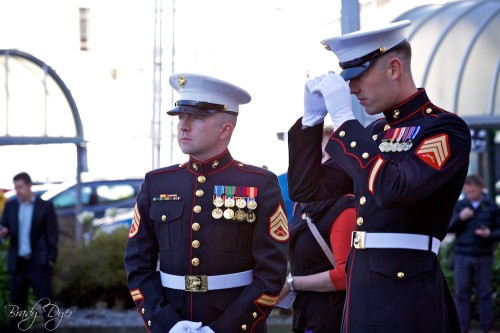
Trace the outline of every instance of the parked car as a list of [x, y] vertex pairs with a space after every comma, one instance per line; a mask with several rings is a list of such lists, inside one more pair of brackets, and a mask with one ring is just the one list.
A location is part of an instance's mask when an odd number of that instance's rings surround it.
[[93, 220], [93, 226], [96, 231], [101, 231], [108, 234], [119, 228], [123, 228], [130, 229], [134, 215], [134, 208], [126, 211], [121, 212], [114, 216], [106, 216], [102, 218]]
[[[106, 179], [82, 180], [80, 192], [81, 194], [81, 212], [89, 213], [96, 219], [104, 217], [106, 212], [113, 209], [121, 210], [126, 208], [131, 209], [135, 206], [135, 199], [138, 193], [143, 180], [142, 178], [129, 178], [127, 179]], [[42, 199], [52, 201], [56, 210], [62, 235], [73, 238], [75, 230], [77, 195], [76, 189], [77, 185], [76, 180], [71, 180], [62, 183], [41, 195]]]
[[[95, 218], [103, 217], [107, 209], [114, 208], [133, 208], [135, 204], [135, 198], [144, 179], [138, 178], [136, 179], [93, 180], [81, 182], [81, 196], [82, 210], [94, 213]], [[76, 180], [70, 180], [55, 187], [42, 194], [42, 199], [52, 201], [59, 217], [74, 216], [77, 201]]]
[[[50, 189], [53, 188], [59, 184], [56, 183], [46, 183], [42, 184], [33, 184], [31, 189], [34, 194], [38, 196], [40, 196]], [[15, 189], [11, 189], [7, 191], [4, 194], [7, 199], [9, 199], [12, 197], [16, 196], [16, 191]]]

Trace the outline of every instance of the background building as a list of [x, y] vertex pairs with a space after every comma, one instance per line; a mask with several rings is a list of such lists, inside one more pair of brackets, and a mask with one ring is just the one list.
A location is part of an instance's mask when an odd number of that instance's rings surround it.
[[[324, 50], [319, 40], [341, 33], [341, 6], [359, 5], [356, 1], [311, 0], [275, 0], [260, 2], [246, 0], [122, 1], [9, 0], [0, 3], [0, 29], [5, 32], [0, 39], [0, 49], [16, 49], [32, 54], [53, 68], [68, 86], [78, 106], [88, 147], [88, 173], [100, 176], [141, 176], [152, 167], [168, 165], [186, 160], [175, 142], [175, 120], [165, 114], [175, 98], [167, 80], [172, 72], [199, 72], [220, 77], [244, 87], [252, 94], [252, 102], [242, 107], [236, 132], [230, 146], [235, 158], [256, 165], [266, 165], [278, 175], [286, 171], [288, 160], [286, 142], [278, 140], [276, 133], [285, 132], [302, 113], [303, 86], [307, 78], [338, 69], [338, 61], [332, 53]], [[437, 104], [473, 120], [477, 147], [492, 150], [496, 139], [495, 119], [498, 115], [498, 46], [494, 32], [498, 24], [498, 0], [440, 1], [423, 1], [359, 0], [360, 27], [367, 28], [401, 18], [413, 19], [410, 41], [415, 44], [413, 65], [417, 83], [428, 87], [431, 99]], [[76, 152], [72, 145], [45, 146], [0, 146], [0, 159], [3, 163], [0, 184], [10, 184], [12, 175], [23, 168], [40, 181], [59, 181], [74, 177], [76, 170]], [[16, 125], [10, 124], [14, 118], [5, 116], [4, 104], [0, 102], [0, 136], [6, 135], [5, 126], [18, 126], [29, 131], [31, 122], [39, 121], [42, 111], [32, 102]], [[492, 173], [495, 156], [477, 150], [470, 168], [488, 176], [493, 184], [500, 176]], [[40, 93], [40, 79], [30, 83], [23, 79], [16, 94], [27, 103]], [[57, 125], [65, 129], [67, 119], [57, 116]], [[368, 121], [360, 110], [361, 121]], [[480, 123], [486, 118], [490, 119], [487, 124]]]

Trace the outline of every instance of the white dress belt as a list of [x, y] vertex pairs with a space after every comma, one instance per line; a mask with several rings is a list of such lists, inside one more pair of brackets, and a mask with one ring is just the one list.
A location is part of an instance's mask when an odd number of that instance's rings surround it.
[[397, 233], [370, 233], [358, 231], [353, 231], [352, 234], [351, 244], [355, 249], [376, 248], [399, 249], [413, 249], [418, 250], [431, 251], [437, 255], [441, 242], [436, 238], [428, 235]]
[[226, 289], [245, 286], [251, 284], [253, 281], [253, 269], [241, 272], [221, 275], [205, 276], [207, 275], [191, 275], [181, 276], [169, 274], [160, 271], [161, 280], [163, 287], [180, 290], [193, 291], [199, 291], [203, 292], [209, 290], [213, 290]]

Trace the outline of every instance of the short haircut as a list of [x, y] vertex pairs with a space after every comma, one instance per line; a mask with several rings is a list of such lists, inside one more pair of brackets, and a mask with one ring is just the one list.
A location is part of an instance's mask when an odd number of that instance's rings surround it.
[[405, 42], [404, 44], [396, 48], [393, 52], [394, 52], [401, 55], [402, 56], [407, 59], [411, 59], [412, 53], [412, 51], [411, 46], [409, 42]]
[[386, 57], [384, 58], [388, 59], [393, 56], [395, 56], [399, 58], [402, 62], [406, 62], [408, 66], [411, 66], [411, 62], [412, 52], [411, 46], [409, 42], [405, 42], [400, 46], [384, 54], [380, 57], [375, 59], [375, 64], [379, 58]]
[[20, 172], [22, 173], [19, 173], [13, 177], [13, 181], [22, 181], [26, 184], [31, 185], [32, 183], [31, 177], [30, 177], [28, 173], [24, 172]]
[[479, 176], [474, 174], [470, 175], [468, 175], [465, 180], [465, 184], [468, 185], [472, 185], [484, 188], [485, 186], [484, 180]]

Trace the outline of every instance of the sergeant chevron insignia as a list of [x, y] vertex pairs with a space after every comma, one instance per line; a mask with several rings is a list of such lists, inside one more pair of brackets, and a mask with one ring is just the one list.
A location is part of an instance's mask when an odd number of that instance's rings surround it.
[[266, 294], [262, 294], [259, 298], [255, 300], [255, 303], [264, 305], [265, 306], [269, 306], [271, 307], [275, 305], [278, 299], [278, 296], [274, 296]]
[[289, 238], [289, 230], [288, 221], [285, 213], [280, 202], [275, 212], [270, 216], [269, 221], [269, 233], [271, 237], [275, 240], [279, 242], [286, 242]]
[[144, 297], [143, 296], [139, 288], [131, 290], [130, 291], [131, 295], [134, 302], [139, 300], [143, 300]]
[[441, 134], [425, 140], [424, 140], [416, 151], [417, 156], [428, 165], [437, 170], [441, 170], [441, 169], [450, 156], [451, 152], [449, 147], [448, 136], [447, 134]]
[[140, 221], [140, 215], [136, 204], [134, 210], [134, 215], [132, 220], [131, 227], [129, 233], [129, 238], [133, 238], [137, 233], [139, 231]]

